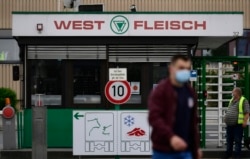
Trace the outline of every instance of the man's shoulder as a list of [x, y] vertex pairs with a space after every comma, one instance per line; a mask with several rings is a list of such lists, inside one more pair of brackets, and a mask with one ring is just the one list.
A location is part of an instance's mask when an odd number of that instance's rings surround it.
[[169, 88], [171, 85], [169, 79], [165, 78], [167, 79], [161, 79], [163, 80], [159, 81], [157, 85], [151, 92], [152, 95], [160, 94], [165, 93], [165, 90], [169, 90]]
[[249, 104], [248, 99], [244, 97], [244, 102], [243, 100], [244, 104]]
[[164, 78], [166, 79], [162, 79], [161, 82], [160, 80], [154, 90], [159, 90], [157, 91], [162, 90], [167, 90], [171, 89], [172, 86], [170, 80], [168, 78]]
[[166, 79], [163, 79], [159, 81], [157, 86], [161, 87], [162, 86], [170, 86], [171, 84], [169, 79], [168, 78], [164, 78]]

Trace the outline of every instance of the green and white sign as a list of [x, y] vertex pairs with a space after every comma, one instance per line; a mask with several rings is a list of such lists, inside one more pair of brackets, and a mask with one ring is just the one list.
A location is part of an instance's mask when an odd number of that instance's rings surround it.
[[110, 27], [112, 31], [116, 34], [123, 34], [127, 32], [129, 28], [129, 23], [128, 19], [124, 16], [118, 15], [119, 16], [115, 16], [114, 19], [113, 17], [110, 23]]
[[[62, 14], [48, 13], [36, 13], [32, 14], [20, 13], [14, 14], [12, 19], [13, 21], [13, 31], [12, 29], [13, 36], [170, 36], [168, 37], [177, 36], [188, 36], [219, 37], [236, 36], [234, 35], [241, 36], [243, 33], [243, 14], [219, 14], [199, 13], [195, 14], [181, 13], [148, 13], [150, 14], [140, 13], [133, 14], [129, 13], [112, 13], [92, 14], [66, 13]], [[39, 31], [37, 29], [38, 24], [43, 26], [43, 29]]]

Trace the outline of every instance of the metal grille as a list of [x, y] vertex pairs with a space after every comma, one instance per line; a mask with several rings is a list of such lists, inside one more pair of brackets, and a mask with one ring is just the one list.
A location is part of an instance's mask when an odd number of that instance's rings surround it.
[[108, 47], [109, 57], [109, 62], [169, 62], [171, 57], [174, 55], [179, 54], [187, 55], [188, 53], [188, 47], [185, 45], [120, 45], [122, 46], [115, 45], [111, 45]]
[[28, 59], [106, 59], [106, 46], [58, 46], [43, 46], [39, 45], [39, 46], [30, 45], [29, 47], [28, 45]]
[[106, 46], [49, 46], [51, 45], [46, 46], [38, 45], [40, 46], [30, 45], [28, 48], [28, 59], [106, 59], [106, 52], [108, 51], [109, 58], [109, 62], [169, 62], [171, 57], [174, 55], [179, 54], [188, 55], [188, 47], [185, 45], [109, 45], [107, 51]]

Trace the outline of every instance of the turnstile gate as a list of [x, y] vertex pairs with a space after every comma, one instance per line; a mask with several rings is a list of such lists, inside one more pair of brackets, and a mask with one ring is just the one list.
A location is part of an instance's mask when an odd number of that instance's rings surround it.
[[[199, 105], [200, 125], [201, 145], [203, 148], [208, 147], [221, 147], [226, 144], [225, 133], [225, 124], [223, 120], [225, 113], [226, 109], [231, 98], [231, 94], [234, 87], [239, 87], [243, 90], [243, 95], [249, 100], [249, 59], [243, 58], [229, 57], [225, 58], [215, 57], [205, 57], [201, 58], [195, 58], [193, 61], [193, 69], [198, 71], [198, 77], [196, 82], [193, 83], [197, 91], [199, 100]], [[245, 131], [245, 137], [249, 136], [248, 133], [248, 128]]]

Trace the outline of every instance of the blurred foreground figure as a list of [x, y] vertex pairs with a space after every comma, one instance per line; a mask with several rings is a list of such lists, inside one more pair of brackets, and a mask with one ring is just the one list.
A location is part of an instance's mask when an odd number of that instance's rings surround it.
[[233, 147], [235, 141], [235, 151], [234, 158], [239, 159], [240, 157], [241, 150], [242, 144], [243, 130], [247, 125], [248, 120], [249, 116], [249, 104], [246, 98], [242, 96], [242, 90], [239, 88], [234, 88], [232, 92], [232, 98], [229, 103], [225, 117], [225, 122], [227, 126], [226, 129], [227, 149], [226, 153], [224, 158], [226, 159], [230, 158], [233, 154]]
[[152, 92], [151, 92], [148, 103], [149, 111], [149, 123], [153, 128], [151, 137], [153, 145], [153, 159], [201, 159], [202, 153], [199, 147], [198, 125], [197, 110], [197, 98], [195, 92], [188, 83], [190, 76], [191, 62], [190, 58], [186, 56], [182, 56], [178, 55], [173, 57], [169, 69], [169, 78], [162, 80]]

